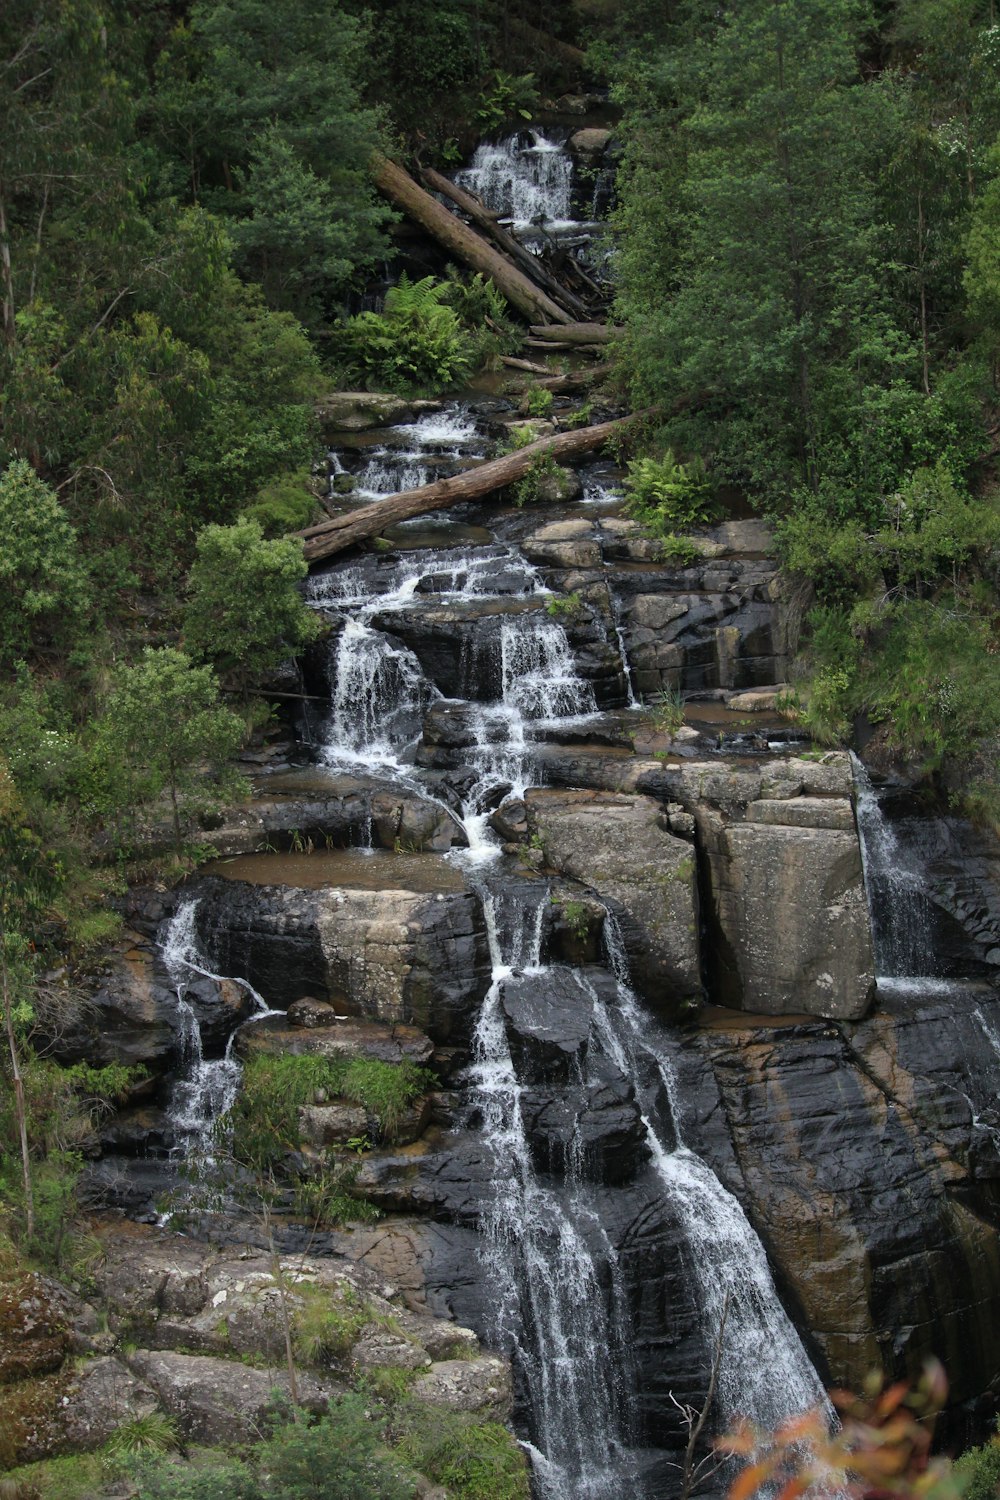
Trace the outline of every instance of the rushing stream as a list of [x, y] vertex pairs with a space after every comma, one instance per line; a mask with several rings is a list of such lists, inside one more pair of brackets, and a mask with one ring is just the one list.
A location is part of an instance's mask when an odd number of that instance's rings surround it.
[[[716, 1424], [746, 1416], [766, 1428], [823, 1399], [821, 1383], [778, 1297], [762, 1245], [737, 1200], [686, 1141], [670, 1033], [647, 1016], [633, 989], [621, 936], [610, 908], [603, 919], [604, 962], [580, 968], [546, 961], [546, 935], [553, 898], [549, 882], [522, 870], [502, 850], [489, 816], [542, 780], [537, 746], [586, 725], [598, 712], [595, 689], [583, 676], [542, 574], [512, 543], [494, 539], [427, 546], [414, 524], [399, 529], [398, 551], [334, 566], [311, 577], [306, 598], [331, 625], [326, 653], [329, 711], [312, 728], [318, 760], [331, 774], [361, 774], [438, 803], [446, 793], [420, 757], [430, 715], [458, 726], [462, 775], [451, 787], [448, 811], [463, 828], [468, 846], [446, 856], [479, 898], [489, 944], [492, 978], [472, 1031], [471, 1060], [461, 1081], [463, 1130], [478, 1134], [493, 1168], [477, 1224], [482, 1277], [489, 1290], [489, 1338], [512, 1356], [538, 1495], [546, 1500], [624, 1500], [641, 1491], [641, 1438], [633, 1357], [635, 1306], [580, 1122], [591, 1098], [613, 1095], [633, 1130], [643, 1192], [676, 1222], [699, 1313], [702, 1369], [719, 1359]], [[353, 464], [354, 502], [413, 487], [484, 456], [489, 438], [468, 406], [454, 401], [432, 415], [387, 431], [376, 444], [332, 455], [335, 484]], [[171, 1105], [181, 1149], [210, 1151], [212, 1122], [230, 1103], [239, 1078], [231, 1053], [206, 1061], [184, 981], [192, 973], [217, 979], [197, 940], [197, 902], [182, 904], [166, 929], [161, 952], [183, 1020], [184, 1061]], [[560, 144], [536, 132], [480, 149], [463, 178], [491, 207], [523, 224], [573, 229], [571, 169]], [[532, 1086], [509, 1040], [507, 1020], [513, 1008], [530, 1013], [556, 991], [568, 998], [581, 1035], [559, 1096], [580, 1107], [558, 1153], [541, 1162], [526, 1121]], [[616, 615], [604, 643], [618, 659], [619, 704], [636, 707], [633, 676]], [[432, 633], [451, 666], [432, 670], [405, 639], [416, 621]], [[584, 505], [608, 497], [599, 482], [584, 493]], [[267, 1004], [250, 988], [259, 1012]]]
[[[460, 715], [467, 734], [462, 759], [476, 769], [458, 810], [470, 847], [451, 856], [468, 870], [482, 898], [493, 967], [492, 981], [475, 1028], [468, 1110], [486, 1140], [494, 1163], [493, 1189], [482, 1219], [484, 1269], [491, 1293], [493, 1341], [510, 1351], [527, 1395], [530, 1444], [539, 1492], [553, 1500], [617, 1500], [634, 1484], [629, 1315], [615, 1250], [601, 1219], [600, 1199], [589, 1184], [582, 1144], [567, 1148], [558, 1177], [538, 1171], [526, 1133], [521, 1099], [526, 1087], [507, 1040], [503, 1007], [520, 988], [574, 983], [592, 1019], [579, 1088], [598, 1088], [611, 1073], [636, 1085], [652, 1169], [681, 1226], [703, 1316], [707, 1357], [721, 1348], [718, 1407], [724, 1423], [744, 1414], [766, 1428], [823, 1399], [822, 1386], [776, 1293], [762, 1246], [740, 1206], [702, 1159], [684, 1143], [667, 1037], [644, 1015], [631, 987], [624, 950], [610, 911], [605, 918], [606, 984], [542, 962], [544, 919], [550, 900], [547, 882], [528, 889], [502, 855], [487, 816], [502, 798], [518, 798], [537, 776], [531, 752], [539, 734], [578, 724], [596, 711], [593, 690], [579, 676], [564, 628], [533, 606], [549, 597], [539, 573], [512, 547], [425, 549], [372, 565], [342, 565], [310, 580], [309, 600], [341, 623], [332, 636], [328, 659], [331, 710], [319, 755], [329, 767], [398, 775], [410, 790], [423, 785], [413, 758], [430, 704]], [[394, 620], [441, 608], [475, 616], [477, 630], [464, 645], [458, 669], [460, 699], [445, 698], [393, 631]], [[419, 444], [415, 427], [401, 451], [412, 456]]]

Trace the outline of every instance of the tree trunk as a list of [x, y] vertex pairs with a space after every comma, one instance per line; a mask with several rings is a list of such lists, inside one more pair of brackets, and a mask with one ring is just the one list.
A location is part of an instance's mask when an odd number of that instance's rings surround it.
[[388, 527], [419, 515], [450, 508], [464, 501], [479, 498], [513, 483], [527, 472], [537, 460], [549, 457], [556, 460], [591, 451], [650, 414], [644, 411], [622, 418], [545, 438], [461, 474], [412, 490], [392, 495], [345, 514], [337, 519], [308, 528], [295, 534], [303, 538], [305, 557], [310, 564], [336, 554], [357, 543], [381, 533]]
[[563, 307], [570, 318], [586, 319], [590, 310], [582, 300], [564, 286], [541, 265], [540, 261], [498, 222], [496, 215], [491, 213], [476, 196], [462, 189], [431, 168], [421, 168], [421, 177], [428, 188], [447, 197], [498, 245], [500, 249], [537, 285]]
[[16, 340], [15, 310], [14, 291], [9, 236], [4, 199], [0, 192], [0, 281], [2, 281], [2, 298], [0, 298], [0, 335], [7, 346], [12, 347]]
[[401, 168], [379, 153], [374, 153], [371, 162], [372, 178], [379, 191], [400, 207], [452, 254], [474, 269], [490, 277], [512, 306], [530, 320], [541, 319], [558, 323], [571, 323], [570, 316], [518, 268], [423, 189]]
[[590, 345], [610, 343], [622, 334], [624, 330], [615, 326], [594, 322], [579, 322], [575, 323], [564, 323], [561, 327], [531, 326], [529, 330], [531, 337], [546, 342], [564, 343], [578, 345]]
[[25, 1206], [25, 1231], [28, 1244], [33, 1240], [35, 1231], [33, 1188], [27, 1130], [27, 1114], [24, 1087], [19, 1064], [18, 1050], [14, 1028], [12, 1002], [6, 956], [3, 947], [7, 935], [0, 927], [0, 983], [11, 1069], [15, 1108], [15, 1117], [19, 1133]]

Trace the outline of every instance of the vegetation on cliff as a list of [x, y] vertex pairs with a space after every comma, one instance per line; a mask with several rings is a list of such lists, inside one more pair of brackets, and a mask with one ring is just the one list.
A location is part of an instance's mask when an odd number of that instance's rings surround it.
[[716, 491], [740, 490], [777, 521], [787, 563], [813, 590], [805, 644], [811, 672], [800, 688], [806, 723], [821, 736], [842, 738], [860, 713], [881, 724], [889, 748], [931, 769], [956, 758], [972, 768], [979, 805], [997, 815], [997, 790], [990, 763], [1000, 729], [1000, 676], [995, 578], [998, 511], [994, 469], [998, 357], [996, 225], [1000, 116], [1000, 31], [989, 3], [907, 0], [876, 7], [853, 0], [770, 0], [721, 8], [695, 0], [663, 8], [632, 0], [622, 8], [618, 33], [599, 44], [625, 110], [626, 155], [617, 220], [620, 316], [626, 325], [624, 367], [639, 402], [659, 401], [672, 413], [660, 436], [684, 461], [701, 460]]

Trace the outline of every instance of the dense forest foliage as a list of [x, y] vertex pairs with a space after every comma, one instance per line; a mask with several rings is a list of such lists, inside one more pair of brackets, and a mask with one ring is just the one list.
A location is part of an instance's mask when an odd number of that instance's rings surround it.
[[[191, 817], [239, 788], [231, 755], [269, 710], [258, 690], [315, 629], [297, 591], [305, 569], [295, 531], [316, 513], [314, 398], [345, 380], [372, 379], [416, 318], [415, 379], [458, 380], [482, 355], [485, 316], [509, 338], [501, 300], [479, 281], [396, 291], [383, 316], [359, 309], [394, 257], [394, 216], [368, 180], [372, 149], [448, 168], [482, 135], [505, 130], [582, 78], [610, 88], [622, 115], [618, 204], [608, 230], [616, 276], [621, 387], [662, 413], [643, 470], [666, 524], [739, 502], [772, 516], [802, 603], [802, 674], [791, 705], [817, 736], [835, 740], [867, 717], [890, 753], [963, 788], [966, 806], [995, 819], [1000, 709], [995, 461], [1000, 343], [1000, 30], [991, 0], [579, 0], [385, 0], [8, 0], [0, 15], [0, 821], [3, 986], [11, 1050], [60, 1026], [75, 971], [116, 929], [105, 900], [144, 868], [177, 873], [197, 858]], [[83, 1087], [34, 1058], [25, 1066], [38, 1139], [57, 1134]], [[3, 1191], [18, 1202], [19, 1162], [7, 1159]], [[122, 1087], [121, 1078], [86, 1079], [87, 1098]]]
[[626, 4], [618, 20], [631, 39], [624, 53], [611, 37], [601, 43], [625, 112], [626, 163], [617, 222], [621, 312], [629, 329], [626, 365], [637, 396], [670, 412], [661, 438], [686, 458], [702, 460], [718, 491], [743, 494], [777, 521], [787, 566], [808, 583], [805, 645], [812, 674], [801, 690], [806, 722], [821, 737], [844, 739], [859, 714], [877, 723], [886, 749], [964, 781], [965, 804], [996, 815], [995, 761], [1000, 720], [995, 552], [998, 530], [995, 485], [1000, 181], [1000, 28], [989, 0], [904, 0], [872, 6], [849, 0], [772, 0], [721, 7], [695, 0], [670, 6]]

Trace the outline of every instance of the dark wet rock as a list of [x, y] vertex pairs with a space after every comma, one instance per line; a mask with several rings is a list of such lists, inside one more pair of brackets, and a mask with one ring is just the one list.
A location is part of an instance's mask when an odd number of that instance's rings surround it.
[[[515, 974], [501, 981], [499, 993], [509, 1045], [518, 1076], [528, 1082], [567, 1081], [585, 1065], [594, 1016], [594, 988], [589, 975], [580, 974], [570, 969], [551, 968], [539, 973]], [[593, 977], [604, 989], [613, 988], [606, 971], [596, 970]]]
[[[185, 1020], [175, 988], [150, 943], [129, 941], [131, 934], [111, 953], [70, 1028], [61, 1032], [52, 1049], [61, 1061], [69, 1063], [84, 1060], [95, 1066], [114, 1063], [162, 1071], [175, 1057], [183, 1039]], [[206, 1049], [221, 1049], [233, 1029], [251, 1013], [254, 1005], [245, 988], [228, 980], [219, 981], [192, 973], [185, 985], [185, 1000], [197, 1017]]]
[[525, 1130], [537, 1168], [543, 1172], [563, 1174], [570, 1170], [578, 1171], [583, 1178], [612, 1185], [630, 1179], [648, 1155], [645, 1129], [632, 1085], [620, 1076], [561, 1089], [528, 1087], [522, 1090], [519, 1101]]
[[[1000, 1292], [994, 1271], [999, 1249], [997, 1230], [968, 1199], [967, 1145], [974, 1126], [969, 1105], [946, 1079], [957, 1074], [958, 1057], [940, 1058], [943, 1030], [927, 1016], [875, 1016], [859, 1027], [796, 1026], [716, 1030], [705, 1036], [742, 1173], [751, 1214], [839, 1384], [857, 1385], [872, 1366], [903, 1376], [933, 1351], [953, 1374], [952, 1397], [958, 1403], [981, 1394], [993, 1382], [1000, 1321]], [[901, 1060], [909, 1055], [913, 1074]]]
[[341, 1011], [389, 1023], [416, 1024], [438, 1042], [467, 1036], [489, 981], [489, 961], [481, 908], [474, 894], [458, 887], [427, 894], [401, 889], [328, 888], [309, 890], [206, 879], [198, 882], [198, 926], [202, 941], [221, 970], [247, 978], [270, 1003], [280, 1009], [307, 992], [330, 1000]]
[[528, 836], [528, 821], [526, 807], [521, 799], [510, 799], [491, 815], [490, 824], [503, 840], [518, 841]]
[[262, 795], [249, 803], [226, 811], [219, 826], [206, 832], [201, 840], [219, 856], [228, 857], [265, 850], [286, 850], [311, 844], [318, 848], [363, 846], [371, 841], [390, 849], [400, 837], [419, 847], [442, 850], [465, 845], [465, 836], [457, 822], [442, 807], [405, 789], [389, 788], [374, 778], [335, 776], [314, 772], [285, 774], [268, 779]]
[[154, 1152], [165, 1152], [173, 1146], [175, 1139], [174, 1124], [167, 1111], [157, 1105], [147, 1105], [129, 1109], [122, 1109], [99, 1124], [99, 1137], [103, 1150], [138, 1155]]

